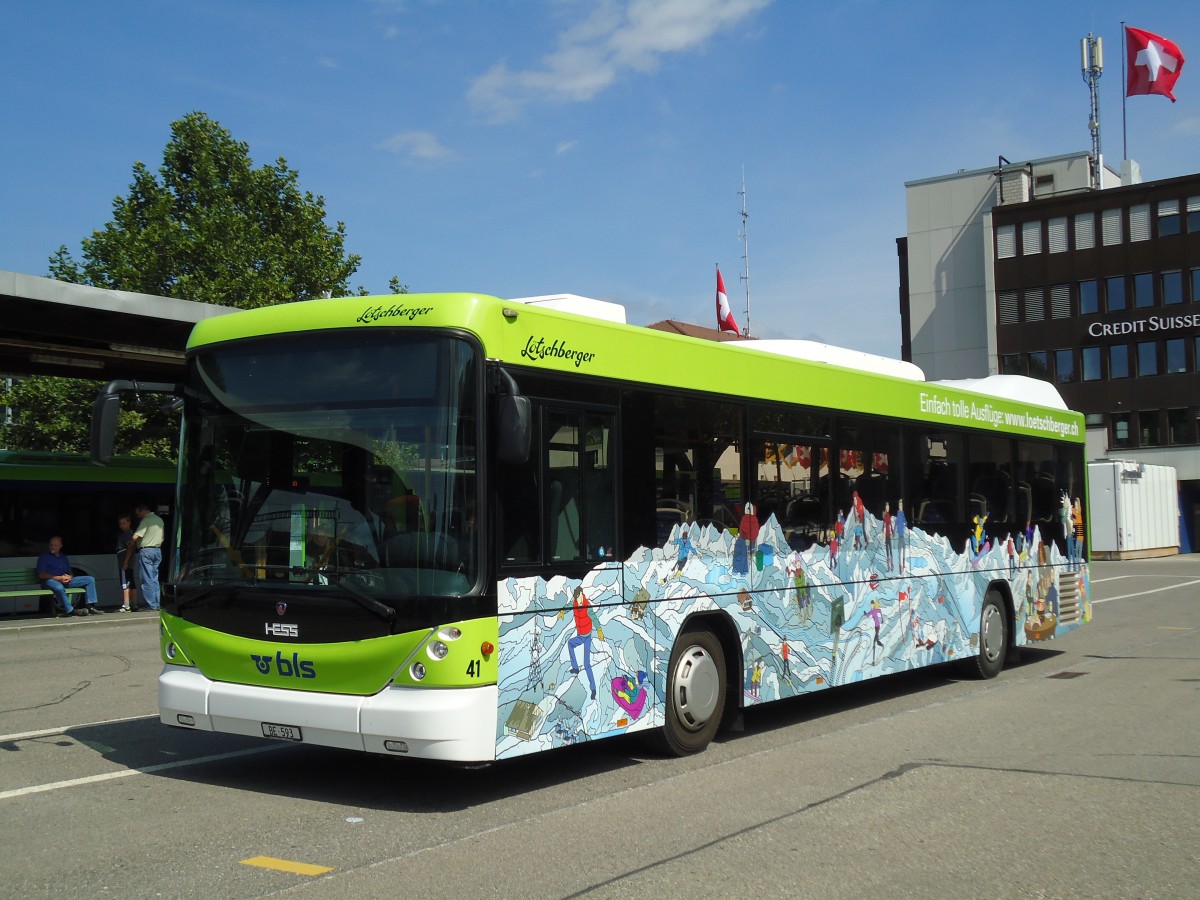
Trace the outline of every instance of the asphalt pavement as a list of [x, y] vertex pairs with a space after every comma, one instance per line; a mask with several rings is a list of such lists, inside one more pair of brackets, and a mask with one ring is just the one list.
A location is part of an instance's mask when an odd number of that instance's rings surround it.
[[165, 728], [156, 719], [157, 627], [148, 613], [58, 620], [0, 619], [0, 896], [253, 897], [290, 893], [315, 896], [554, 897], [1196, 897], [1200, 880], [1200, 645], [1200, 555], [1158, 560], [1093, 564], [1094, 622], [1051, 643], [1025, 650], [1021, 661], [990, 682], [964, 680], [946, 668], [905, 674], [747, 711], [744, 732], [721, 736], [705, 753], [682, 759], [662, 758], [631, 738], [599, 742], [476, 770]]

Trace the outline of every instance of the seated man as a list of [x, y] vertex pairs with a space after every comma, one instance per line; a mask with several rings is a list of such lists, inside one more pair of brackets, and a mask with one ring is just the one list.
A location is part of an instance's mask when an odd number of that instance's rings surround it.
[[[44, 586], [52, 590], [56, 599], [62, 606], [65, 615], [94, 615], [99, 613], [94, 580], [90, 575], [72, 575], [69, 559], [62, 551], [63, 541], [58, 535], [49, 539], [48, 550], [40, 555], [37, 562], [37, 576]], [[66, 590], [67, 586], [74, 587], [81, 587], [85, 589], [85, 606], [75, 611]]]

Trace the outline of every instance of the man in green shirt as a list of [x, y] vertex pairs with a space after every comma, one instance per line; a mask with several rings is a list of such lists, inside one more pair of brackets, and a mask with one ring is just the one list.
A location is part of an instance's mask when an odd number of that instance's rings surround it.
[[133, 535], [133, 540], [137, 553], [137, 564], [140, 575], [140, 587], [143, 601], [151, 610], [158, 610], [160, 605], [160, 588], [158, 572], [162, 557], [161, 552], [165, 529], [163, 520], [144, 503], [134, 509], [139, 518], [139, 524]]

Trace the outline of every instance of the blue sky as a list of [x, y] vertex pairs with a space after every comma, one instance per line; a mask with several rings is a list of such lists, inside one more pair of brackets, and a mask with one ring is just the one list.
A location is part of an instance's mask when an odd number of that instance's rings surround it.
[[324, 197], [329, 218], [346, 222], [348, 250], [364, 257], [353, 283], [383, 293], [392, 274], [417, 291], [466, 290], [508, 297], [570, 292], [622, 302], [635, 325], [670, 317], [714, 325], [714, 263], [720, 262], [736, 318], [745, 318], [739, 193], [744, 166], [748, 202], [751, 331], [755, 336], [809, 338], [897, 357], [900, 343], [895, 239], [905, 233], [905, 181], [994, 165], [1089, 149], [1088, 95], [1079, 70], [1079, 39], [1091, 31], [1105, 38], [1101, 107], [1105, 159], [1115, 166], [1121, 158], [1121, 20], [1171, 39], [1190, 57], [1171, 102], [1162, 97], [1132, 97], [1127, 105], [1129, 153], [1149, 180], [1200, 172], [1200, 18], [1188, 2], [925, 2], [757, 0], [338, 0], [256, 0], [57, 2], [9, 4], [0, 40], [6, 132], [0, 153], [0, 268], [44, 276], [49, 255], [63, 243], [78, 257], [80, 240], [110, 220], [112, 198], [127, 192], [135, 159], [157, 170], [172, 121], [200, 109], [247, 143], [256, 165], [284, 156], [305, 189]]

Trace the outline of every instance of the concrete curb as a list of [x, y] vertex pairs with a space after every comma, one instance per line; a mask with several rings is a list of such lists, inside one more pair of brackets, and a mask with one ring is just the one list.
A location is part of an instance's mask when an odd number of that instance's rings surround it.
[[0, 640], [49, 635], [60, 629], [90, 628], [94, 627], [107, 628], [153, 624], [159, 623], [158, 613], [146, 610], [127, 614], [112, 612], [100, 616], [26, 619], [0, 622]]

